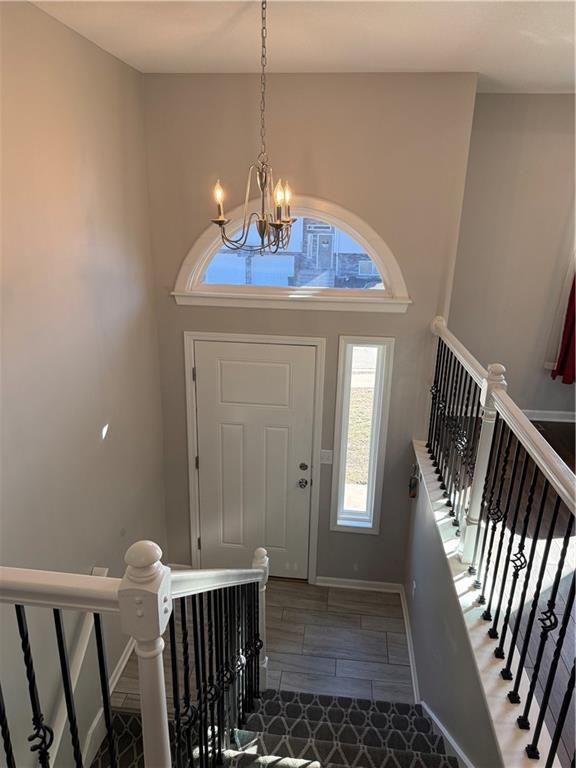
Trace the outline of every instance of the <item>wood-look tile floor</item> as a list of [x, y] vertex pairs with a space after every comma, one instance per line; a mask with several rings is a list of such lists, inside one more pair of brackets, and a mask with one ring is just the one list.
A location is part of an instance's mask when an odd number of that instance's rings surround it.
[[[283, 690], [378, 699], [406, 703], [414, 703], [411, 671], [407, 647], [406, 632], [400, 596], [396, 594], [313, 586], [304, 582], [282, 579], [270, 579], [267, 590], [266, 611], [267, 621], [268, 687]], [[133, 710], [139, 708], [137, 659], [132, 655], [114, 691], [112, 699], [115, 708]], [[172, 689], [169, 653], [165, 651], [164, 657], [168, 700], [171, 709]]]
[[267, 591], [267, 634], [269, 665], [268, 686], [284, 690], [379, 699], [410, 703], [414, 702], [405, 626], [400, 596], [396, 594], [315, 586], [291, 580], [270, 579]]

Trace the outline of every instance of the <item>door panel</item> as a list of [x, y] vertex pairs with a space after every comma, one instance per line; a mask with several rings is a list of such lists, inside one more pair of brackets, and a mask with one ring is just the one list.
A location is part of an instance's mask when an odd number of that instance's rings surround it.
[[[315, 363], [315, 349], [308, 346], [230, 342], [196, 341], [195, 346], [201, 548], [201, 567], [249, 567], [255, 547], [264, 546], [269, 550], [272, 575], [307, 578]], [[308, 468], [302, 471], [299, 464], [306, 464]]]

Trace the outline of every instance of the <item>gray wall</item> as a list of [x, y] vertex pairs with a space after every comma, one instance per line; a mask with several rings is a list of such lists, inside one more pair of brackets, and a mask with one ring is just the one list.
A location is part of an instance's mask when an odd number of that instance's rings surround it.
[[412, 502], [410, 512], [411, 524], [406, 558], [405, 589], [414, 649], [416, 669], [421, 700], [426, 703], [455, 739], [476, 768], [503, 768], [490, 715], [483, 694], [476, 661], [471, 646], [442, 542], [423, 482], [421, 481], [418, 500]]
[[543, 366], [545, 362], [555, 360], [567, 299], [564, 287], [566, 275], [574, 255], [574, 97], [570, 95], [483, 95], [477, 96], [449, 324], [452, 330], [482, 363], [499, 362], [506, 365], [510, 394], [522, 408], [530, 409], [574, 411], [574, 388], [553, 380]]
[[242, 202], [247, 168], [258, 152], [258, 77], [250, 75], [146, 75], [145, 81], [151, 210], [161, 346], [161, 364], [166, 456], [167, 517], [170, 557], [180, 563], [190, 562], [183, 330], [196, 330], [322, 336], [328, 340], [324, 405], [323, 448], [332, 448], [338, 334], [396, 336], [381, 532], [379, 537], [329, 532], [330, 467], [322, 468], [318, 571], [320, 575], [398, 581], [402, 578], [406, 531], [406, 488], [411, 436], [420, 429], [424, 405], [423, 377], [427, 374], [428, 324], [441, 303], [446, 271], [456, 247], [475, 91], [475, 76], [464, 74], [438, 75], [272, 75], [269, 82], [269, 150], [277, 175], [288, 178], [297, 192], [331, 200], [358, 214], [382, 236], [397, 257], [414, 303], [405, 315], [187, 307], [177, 306], [170, 294], [183, 258], [214, 215], [211, 189], [218, 176], [226, 188], [229, 209]]
[[[149, 240], [140, 75], [29, 4], [2, 2], [2, 462], [1, 561], [4, 565], [87, 573], [94, 565], [109, 566], [112, 575], [122, 575], [124, 551], [134, 539], [151, 538], [164, 545], [161, 407]], [[21, 656], [17, 653], [13, 610], [2, 612], [0, 673], [19, 753], [17, 766], [26, 766], [30, 759], [25, 737], [31, 730]], [[31, 609], [32, 647], [39, 661], [44, 706], [50, 714], [56, 665], [54, 633], [49, 612]], [[83, 737], [98, 705], [94, 650], [91, 646], [78, 700]], [[125, 643], [116, 621], [108, 623], [110, 666], [114, 666]], [[103, 441], [100, 430], [109, 423], [109, 433]], [[73, 638], [75, 616], [67, 624]], [[70, 764], [63, 753], [61, 765]]]

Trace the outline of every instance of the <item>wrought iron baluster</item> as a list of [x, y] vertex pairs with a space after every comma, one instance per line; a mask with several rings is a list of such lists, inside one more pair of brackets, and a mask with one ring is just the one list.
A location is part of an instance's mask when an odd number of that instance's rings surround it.
[[7, 716], [5, 703], [3, 695], [2, 687], [0, 684], [0, 728], [6, 760], [6, 768], [16, 768], [9, 726]]
[[[483, 620], [492, 621], [491, 609], [497, 581], [504, 539], [507, 528], [508, 518], [516, 474], [519, 453], [518, 449], [519, 445], [517, 440], [511, 476], [507, 486], [504, 510], [502, 510], [502, 503], [503, 489], [506, 479], [506, 474], [512, 445], [514, 438], [512, 431], [508, 429], [508, 436], [502, 466], [498, 496], [495, 509], [491, 517], [493, 523], [492, 532], [492, 539], [487, 562], [486, 576], [487, 576], [493, 540], [498, 522], [500, 526], [500, 533], [494, 565], [491, 587], [487, 606], [483, 614]], [[486, 586], [488, 581], [486, 577], [484, 584]]]
[[68, 654], [62, 618], [62, 614], [60, 609], [53, 609], [53, 613], [55, 625], [59, 659], [60, 663], [64, 694], [66, 706], [74, 760], [76, 768], [83, 768], [82, 752], [80, 745], [74, 699], [73, 687], [70, 676]]
[[[547, 608], [543, 611], [539, 621], [542, 627], [539, 644], [534, 664], [529, 688], [523, 713], [517, 720], [519, 727], [526, 730], [530, 728], [529, 714], [539, 674], [544, 652], [548, 639], [549, 633], [558, 627], [558, 619], [555, 612], [556, 600], [573, 526], [573, 516], [570, 515], [554, 580], [547, 604]], [[542, 567], [542, 578], [546, 566], [547, 552]], [[560, 498], [557, 498], [557, 507], [560, 508]], [[535, 597], [537, 607], [539, 595]], [[550, 543], [553, 531], [549, 535]]]
[[18, 627], [25, 667], [32, 713], [33, 734], [27, 738], [32, 744], [30, 751], [38, 753], [38, 761], [41, 768], [50, 768], [50, 759], [49, 750], [53, 742], [53, 730], [44, 723], [44, 717], [41, 708], [37, 686], [24, 605], [15, 605]]
[[198, 747], [199, 763], [202, 768], [207, 768], [206, 752], [205, 747], [207, 740], [207, 730], [205, 713], [204, 690], [204, 668], [202, 647], [203, 643], [202, 639], [204, 628], [200, 620], [199, 604], [202, 600], [202, 595], [191, 595], [192, 605], [194, 647], [194, 659], [197, 694], [198, 730]]
[[[484, 576], [482, 592], [478, 600], [479, 605], [486, 603], [485, 596], [486, 588], [488, 583], [493, 547], [498, 524], [503, 522], [504, 514], [501, 508], [501, 500], [511, 446], [512, 433], [504, 422], [502, 421], [499, 442], [499, 450], [498, 459], [500, 458], [500, 454], [504, 438], [506, 436], [505, 446], [501, 463], [496, 465], [499, 471], [498, 494], [494, 502], [494, 494], [495, 482], [492, 486], [489, 499], [487, 506], [487, 526], [489, 521], [491, 523], [489, 544], [484, 569]], [[485, 610], [482, 616], [483, 620], [491, 620], [491, 616], [489, 612]], [[496, 577], [495, 571], [492, 578], [494, 582]], [[498, 473], [495, 471], [495, 480]]]
[[[458, 380], [457, 390], [455, 398], [454, 409], [452, 420], [451, 445], [450, 451], [451, 453], [448, 476], [448, 496], [455, 518], [457, 514], [456, 509], [456, 499], [455, 492], [457, 476], [457, 468], [460, 454], [459, 450], [460, 428], [465, 389], [465, 383], [467, 374], [462, 365], [458, 364], [457, 376]], [[452, 524], [457, 526], [457, 520], [455, 519]]]
[[[505, 553], [503, 570], [498, 601], [492, 625], [487, 634], [493, 639], [498, 639], [498, 623], [505, 591], [516, 529], [526, 474], [527, 464], [524, 460], [511, 523], [507, 548]], [[510, 506], [514, 493], [516, 473], [523, 453], [523, 448], [519, 440], [517, 440], [510, 483], [507, 498], [505, 520], [501, 530], [501, 535], [497, 557], [499, 561]], [[489, 610], [491, 606], [496, 580], [494, 580], [488, 606]]]
[[[459, 530], [465, 508], [465, 504], [467, 472], [466, 455], [470, 439], [470, 430], [471, 426], [470, 411], [471, 401], [474, 385], [472, 377], [466, 373], [466, 391], [464, 399], [462, 418], [457, 437], [456, 446], [458, 458], [456, 481], [456, 491], [455, 522]], [[460, 530], [456, 531], [459, 535]]]
[[461, 387], [462, 373], [462, 367], [457, 360], [455, 366], [454, 386], [449, 418], [448, 425], [448, 448], [445, 479], [446, 487], [446, 504], [450, 509], [450, 514], [454, 516], [453, 486], [454, 474], [454, 464], [456, 453], [455, 448], [458, 414], [458, 407]]
[[[524, 461], [518, 502], [519, 506], [522, 501], [522, 491], [529, 467], [532, 466], [532, 473], [519, 541], [516, 553], [510, 559], [513, 569], [511, 586], [505, 616], [503, 621], [499, 645], [494, 652], [495, 657], [501, 659], [505, 658], [504, 646], [512, 612], [514, 596], [521, 571], [527, 567], [528, 561], [524, 555], [525, 543], [532, 511], [539, 474], [538, 468], [532, 461], [526, 451], [524, 451]], [[512, 679], [508, 664], [501, 672], [501, 676], [505, 679]]]
[[222, 749], [223, 745], [224, 725], [224, 667], [223, 662], [222, 629], [221, 590], [219, 589], [213, 593], [215, 621], [215, 649], [216, 669], [215, 680], [217, 691], [216, 711], [217, 729], [217, 755], [219, 764], [223, 763]]
[[[565, 606], [563, 618], [556, 642], [555, 648], [542, 698], [540, 702], [540, 707], [532, 741], [526, 748], [526, 752], [530, 758], [537, 759], [541, 756], [538, 749], [538, 743], [543, 725], [552, 689], [556, 680], [556, 675], [567, 630], [570, 623], [575, 594], [575, 580], [572, 576], [569, 596]], [[543, 631], [550, 632], [553, 627], [549, 629], [545, 629], [547, 620], [539, 619], [543, 625]], [[532, 680], [534, 682], [538, 676], [535, 670]], [[525, 714], [527, 718], [527, 709], [525, 709]]]
[[[481, 507], [482, 511], [486, 510], [486, 516], [482, 546], [479, 563], [478, 575], [474, 585], [478, 588], [482, 587], [483, 575], [487, 575], [487, 569], [484, 558], [486, 551], [486, 547], [490, 525], [490, 511], [493, 501], [497, 479], [504, 434], [505, 431], [504, 424], [497, 413], [494, 428], [492, 447], [496, 444], [497, 448], [494, 462], [492, 465], [492, 451], [490, 458], [489, 468], [484, 486]], [[484, 602], [482, 594], [478, 601], [481, 605]], [[479, 522], [478, 530], [481, 527]], [[488, 485], [490, 489], [488, 492]]]
[[[557, 751], [566, 718], [570, 705], [575, 686], [575, 667], [573, 663], [570, 677], [568, 683], [557, 720], [556, 725], [552, 739], [550, 748], [545, 766], [545, 768], [552, 768]], [[574, 765], [574, 757], [571, 764]]]
[[456, 358], [452, 353], [452, 361], [451, 384], [446, 416], [445, 425], [444, 446], [442, 468], [442, 482], [441, 487], [444, 492], [444, 497], [448, 499], [447, 506], [451, 507], [450, 500], [448, 494], [449, 472], [449, 468], [452, 451], [452, 441], [453, 423], [456, 393], [458, 384], [458, 375], [460, 369]]
[[524, 640], [516, 673], [516, 678], [514, 688], [508, 693], [508, 698], [511, 703], [519, 703], [520, 699], [519, 692], [521, 677], [525, 662], [536, 613], [544, 576], [548, 560], [552, 539], [560, 507], [560, 497], [557, 497], [546, 541], [540, 569], [538, 575], [532, 603], [524, 636]]
[[216, 766], [217, 760], [216, 729], [215, 708], [215, 704], [217, 696], [217, 691], [214, 674], [215, 670], [214, 661], [214, 632], [213, 591], [206, 593], [207, 609], [207, 631], [208, 675], [208, 696], [210, 728], [212, 767]]
[[439, 464], [439, 439], [441, 426], [445, 409], [444, 393], [446, 369], [447, 349], [443, 341], [439, 338], [438, 356], [439, 354], [439, 373], [436, 397], [436, 406], [434, 428], [432, 442], [432, 463], [436, 470], [438, 470]]
[[431, 404], [428, 431], [428, 436], [426, 445], [429, 455], [433, 455], [433, 442], [434, 426], [436, 415], [436, 411], [438, 390], [440, 362], [440, 346], [441, 340], [439, 340], [436, 351], [433, 383], [430, 390], [431, 396]]
[[197, 718], [197, 710], [192, 704], [190, 679], [191, 675], [188, 620], [186, 596], [179, 599], [182, 634], [183, 683], [183, 705], [181, 717], [183, 733], [186, 741], [187, 753], [187, 762], [191, 765], [193, 752], [192, 735], [192, 730]]
[[260, 636], [260, 595], [259, 591], [260, 587], [259, 583], [254, 583], [255, 599], [255, 609], [254, 624], [256, 656], [255, 660], [256, 678], [256, 697], [260, 698], [261, 694], [260, 685], [261, 685], [260, 676], [260, 654], [263, 647], [263, 642]]
[[176, 627], [175, 612], [173, 610], [170, 616], [169, 623], [169, 637], [171, 660], [171, 669], [174, 716], [174, 720], [176, 763], [177, 768], [182, 768], [183, 764], [182, 755], [182, 728], [180, 700], [178, 669], [178, 660], [176, 634]]
[[113, 728], [112, 723], [112, 714], [111, 710], [108, 671], [107, 662], [101, 617], [99, 613], [94, 613], [93, 616], [95, 637], [96, 643], [101, 694], [109, 757], [110, 768], [117, 768], [117, 754]]
[[445, 375], [443, 384], [442, 413], [442, 417], [440, 426], [438, 460], [438, 466], [436, 470], [440, 481], [440, 487], [445, 491], [445, 469], [446, 443], [447, 427], [450, 409], [449, 410], [450, 396], [452, 385], [452, 373], [455, 359], [448, 347], [446, 353], [447, 359], [445, 369]]

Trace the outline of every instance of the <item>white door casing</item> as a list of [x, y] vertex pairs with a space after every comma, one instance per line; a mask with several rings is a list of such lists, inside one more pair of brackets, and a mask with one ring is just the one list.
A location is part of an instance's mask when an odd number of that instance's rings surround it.
[[197, 447], [199, 527], [201, 541], [200, 562], [202, 567], [244, 567], [249, 565], [255, 547], [264, 545], [269, 551], [272, 575], [300, 578], [308, 577], [308, 558], [312, 470], [316, 351], [313, 346], [289, 344], [194, 340]]

